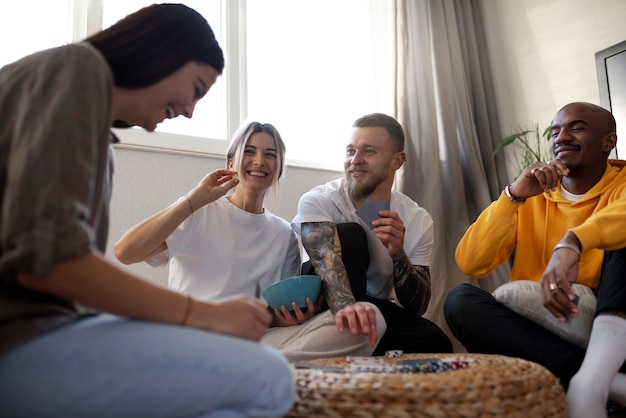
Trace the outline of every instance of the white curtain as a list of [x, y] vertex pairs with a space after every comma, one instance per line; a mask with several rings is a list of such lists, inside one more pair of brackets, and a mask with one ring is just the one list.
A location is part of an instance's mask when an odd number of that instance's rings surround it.
[[[478, 280], [466, 277], [458, 269], [454, 256], [456, 245], [469, 225], [488, 204], [498, 196], [507, 179], [504, 158], [491, 156], [495, 145], [500, 137], [487, 60], [484, 49], [485, 44], [476, 0], [395, 0], [396, 63], [396, 116], [407, 132], [407, 162], [396, 180], [396, 188], [414, 199], [432, 215], [435, 227], [435, 243], [431, 262], [432, 298], [425, 316], [435, 322], [451, 336], [443, 315], [443, 304], [450, 289], [462, 282], [470, 282], [490, 291], [509, 278], [510, 266], [504, 265], [488, 277]], [[453, 338], [456, 351], [462, 351], [460, 344]]]

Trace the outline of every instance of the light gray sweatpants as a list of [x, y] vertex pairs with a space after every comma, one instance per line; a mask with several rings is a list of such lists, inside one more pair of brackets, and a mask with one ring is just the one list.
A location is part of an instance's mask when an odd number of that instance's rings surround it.
[[[344, 357], [348, 355], [359, 356], [370, 356], [376, 347], [369, 347], [369, 337], [361, 334], [353, 335], [347, 330], [342, 333], [338, 331], [332, 311], [328, 310], [314, 316], [303, 324], [286, 327], [277, 327], [271, 328], [262, 336], [261, 343], [277, 348], [291, 362], [305, 361], [317, 358]], [[359, 302], [366, 303], [375, 308], [378, 340], [383, 336], [386, 329], [386, 323], [379, 309], [374, 305], [367, 302]]]

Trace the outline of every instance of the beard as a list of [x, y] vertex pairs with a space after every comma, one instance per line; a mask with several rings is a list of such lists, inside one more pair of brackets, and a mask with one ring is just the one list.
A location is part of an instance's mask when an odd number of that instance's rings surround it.
[[373, 193], [380, 184], [387, 178], [383, 171], [373, 172], [369, 171], [368, 175], [371, 177], [368, 181], [359, 183], [351, 177], [347, 169], [345, 172], [347, 183], [347, 190], [349, 195], [352, 200], [358, 202], [363, 200]]

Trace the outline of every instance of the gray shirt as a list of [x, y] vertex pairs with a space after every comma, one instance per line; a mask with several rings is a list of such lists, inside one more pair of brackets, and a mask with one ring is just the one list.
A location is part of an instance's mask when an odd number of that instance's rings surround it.
[[111, 107], [113, 80], [108, 64], [101, 54], [88, 43], [80, 43], [38, 52], [0, 69], [0, 353], [30, 338], [80, 317], [77, 309], [72, 302], [27, 290], [16, 284], [17, 271], [29, 271], [40, 276], [48, 274], [55, 262], [95, 251], [103, 252], [106, 246], [112, 169]]

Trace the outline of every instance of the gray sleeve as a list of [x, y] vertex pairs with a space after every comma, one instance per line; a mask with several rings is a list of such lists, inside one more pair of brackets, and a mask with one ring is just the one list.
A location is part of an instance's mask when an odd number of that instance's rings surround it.
[[[17, 63], [8, 75], [2, 74], [19, 87], [19, 94], [14, 96], [10, 137], [1, 139], [10, 141], [10, 155], [5, 166], [7, 182], [2, 196], [1, 241], [3, 251], [0, 270], [28, 270], [40, 275], [48, 272], [55, 261], [84, 254], [96, 246], [97, 234], [93, 225], [101, 224], [107, 210], [103, 209], [107, 175], [110, 171], [108, 150], [109, 146], [112, 78], [106, 62], [93, 48], [81, 44], [36, 54]], [[6, 97], [1, 97], [4, 106]]]

